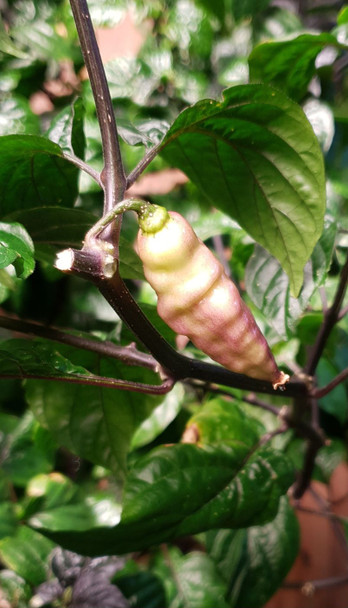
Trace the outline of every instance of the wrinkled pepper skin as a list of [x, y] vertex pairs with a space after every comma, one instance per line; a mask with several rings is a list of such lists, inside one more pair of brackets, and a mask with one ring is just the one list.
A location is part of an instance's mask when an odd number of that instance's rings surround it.
[[154, 212], [139, 218], [140, 229], [137, 240], [137, 252], [143, 264], [145, 277], [158, 295], [157, 309], [160, 316], [176, 333], [187, 336], [193, 344], [212, 359], [231, 371], [258, 379], [270, 381], [275, 389], [286, 384], [290, 377], [279, 370], [266, 341], [257, 325], [251, 312], [241, 298], [236, 287], [226, 274], [222, 265], [197, 236], [188, 222], [178, 213], [153, 205]]

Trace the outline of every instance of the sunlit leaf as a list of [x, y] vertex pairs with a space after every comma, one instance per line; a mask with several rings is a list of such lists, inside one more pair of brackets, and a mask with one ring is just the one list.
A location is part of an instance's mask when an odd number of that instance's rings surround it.
[[[304, 267], [322, 231], [325, 201], [323, 162], [318, 142], [301, 108], [292, 102], [279, 91], [261, 85], [242, 85], [225, 90], [223, 102], [204, 100], [182, 112], [169, 130], [160, 148], [160, 152], [172, 163], [183, 170], [213, 205], [233, 217], [259, 243], [268, 249], [279, 261], [289, 276], [291, 292], [296, 296], [301, 288]], [[202, 158], [206, 159], [202, 172]]]
[[249, 57], [250, 77], [251, 81], [269, 83], [288, 93], [289, 96], [297, 100], [301, 99], [304, 95], [312, 78], [316, 71], [315, 62], [317, 56], [327, 46], [340, 48], [336, 38], [329, 33], [311, 34], [306, 33], [290, 40], [265, 42], [255, 47]]
[[10, 263], [14, 266], [18, 277], [25, 279], [34, 271], [35, 264], [34, 255], [34, 248], [33, 243], [29, 235], [21, 224], [15, 223], [8, 223], [0, 222], [0, 268], [6, 268]]
[[0, 540], [0, 557], [4, 565], [13, 570], [26, 581], [33, 585], [37, 585], [41, 583], [45, 580], [48, 573], [48, 565], [47, 558], [54, 545], [51, 541], [26, 526], [19, 526], [16, 536], [7, 537]]

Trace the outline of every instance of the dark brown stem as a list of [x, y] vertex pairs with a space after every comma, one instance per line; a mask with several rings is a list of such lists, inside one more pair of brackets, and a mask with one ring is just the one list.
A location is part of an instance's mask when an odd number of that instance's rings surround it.
[[240, 400], [251, 405], [255, 406], [270, 412], [276, 416], [279, 416], [281, 410], [277, 407], [269, 404], [253, 396], [252, 394], [238, 398], [232, 393], [224, 389], [220, 386], [215, 385], [210, 383], [203, 383], [193, 379], [187, 379], [184, 383], [197, 389], [201, 389], [205, 393], [211, 393], [221, 395], [229, 398], [233, 401]]
[[95, 102], [97, 115], [101, 133], [104, 162], [104, 168], [101, 175], [101, 181], [104, 186], [105, 199], [104, 204], [104, 215], [110, 212], [118, 201], [123, 200], [126, 187], [126, 179], [121, 156], [113, 107], [105, 73], [86, 0], [70, 0], [72, 10], [84, 59], [89, 76]]
[[304, 372], [310, 376], [313, 376], [327, 342], [329, 336], [333, 328], [339, 319], [339, 314], [346, 291], [348, 280], [348, 254], [346, 261], [342, 269], [340, 279], [334, 300], [332, 306], [328, 309], [324, 315], [324, 319], [313, 348], [312, 349], [307, 363]]
[[42, 324], [35, 322], [23, 320], [17, 318], [0, 315], [0, 327], [2, 327], [21, 334], [35, 336], [69, 345], [79, 349], [91, 351], [106, 357], [114, 358], [122, 361], [127, 365], [134, 365], [148, 368], [158, 372], [158, 362], [150, 355], [137, 350], [134, 344], [122, 347], [116, 345], [109, 341], [101, 341], [74, 334], [69, 333], [53, 327], [48, 327]]
[[341, 372], [329, 383], [325, 386], [324, 387], [313, 390], [312, 395], [314, 398], [319, 399], [323, 397], [329, 393], [337, 386], [348, 378], [348, 367]]
[[294, 421], [291, 416], [286, 415], [284, 418], [290, 428], [293, 428], [299, 436], [307, 439], [307, 443], [303, 468], [299, 474], [293, 488], [293, 497], [297, 499], [301, 498], [309, 486], [312, 476], [315, 464], [316, 457], [319, 450], [324, 444], [324, 439], [320, 431], [314, 428], [311, 424], [297, 419]]

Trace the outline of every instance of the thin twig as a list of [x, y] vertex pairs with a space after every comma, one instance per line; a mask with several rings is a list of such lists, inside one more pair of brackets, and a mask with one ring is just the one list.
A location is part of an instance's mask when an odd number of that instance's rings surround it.
[[277, 435], [285, 433], [288, 429], [288, 425], [284, 422], [280, 427], [263, 435], [260, 439], [258, 443], [258, 447], [260, 447], [264, 445], [273, 439]]
[[126, 191], [130, 188], [147, 167], [157, 155], [160, 144], [158, 144], [149, 150], [149, 151], [127, 177], [126, 184]]
[[107, 388], [127, 391], [138, 392], [146, 394], [161, 395], [168, 393], [173, 387], [175, 383], [175, 379], [168, 377], [159, 385], [153, 385], [120, 379], [116, 379], [92, 374], [88, 375], [77, 374], [71, 375], [56, 376], [22, 372], [1, 374], [1, 379], [30, 379], [61, 382], [92, 386], [100, 386], [103, 388]]
[[310, 597], [318, 590], [335, 586], [343, 585], [348, 584], [348, 578], [347, 574], [342, 576], [332, 577], [323, 579], [319, 579], [310, 581], [291, 581], [282, 583], [282, 588], [289, 589], [301, 589], [304, 596]]
[[[347, 557], [348, 557], [348, 547], [345, 534], [340, 522], [336, 519], [330, 519], [331, 524], [333, 532], [341, 546]], [[310, 492], [313, 497], [321, 509], [326, 513], [330, 513], [329, 505], [326, 500], [322, 498], [318, 492], [311, 485]]]
[[[104, 167], [100, 177], [104, 187], [105, 198], [104, 203], [104, 215], [110, 212], [118, 201], [123, 200], [126, 187], [126, 179], [121, 156], [113, 107], [109, 89], [106, 78], [88, 7], [86, 0], [70, 0], [72, 10], [84, 59], [89, 76], [96, 107], [97, 116], [101, 133], [104, 162]], [[114, 234], [112, 228], [106, 231], [109, 236]]]
[[36, 336], [62, 343], [84, 350], [92, 351], [106, 357], [114, 358], [122, 361], [128, 365], [136, 365], [158, 371], [158, 362], [150, 355], [137, 350], [134, 343], [123, 347], [116, 345], [110, 341], [102, 341], [66, 332], [54, 327], [48, 327], [37, 322], [23, 320], [7, 316], [0, 315], [0, 327], [1, 327], [26, 335]]
[[348, 368], [346, 368], [341, 372], [330, 382], [325, 386], [321, 388], [314, 389], [312, 392], [312, 396], [316, 398], [317, 399], [319, 399], [323, 397], [329, 393], [337, 386], [348, 378]]
[[346, 306], [342, 308], [338, 316], [338, 321], [342, 320], [345, 316], [346, 315], [348, 314], [348, 306]]
[[89, 165], [81, 159], [74, 155], [64, 152], [63, 157], [76, 166], [81, 170], [90, 175], [103, 190], [103, 183], [101, 179], [100, 173], [94, 169]]
[[312, 516], [316, 516], [330, 520], [333, 519], [339, 522], [341, 522], [343, 518], [342, 518], [331, 511], [326, 511], [313, 509], [306, 507], [304, 507], [300, 504], [296, 504], [296, 502], [294, 506], [297, 511], [299, 511], [305, 513]]
[[327, 342], [329, 336], [333, 328], [339, 319], [340, 311], [347, 287], [348, 279], [348, 253], [346, 261], [342, 268], [339, 282], [334, 300], [332, 306], [328, 308], [324, 316], [324, 320], [318, 333], [316, 341], [312, 349], [307, 363], [305, 367], [305, 373], [311, 376], [313, 376]]

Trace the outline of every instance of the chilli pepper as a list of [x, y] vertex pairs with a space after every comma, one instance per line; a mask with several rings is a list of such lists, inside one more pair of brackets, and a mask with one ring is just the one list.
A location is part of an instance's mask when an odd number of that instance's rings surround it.
[[258, 327], [250, 310], [241, 298], [237, 288], [227, 275], [223, 267], [210, 250], [197, 236], [188, 222], [178, 213], [159, 206], [144, 203], [137, 212], [140, 228], [137, 239], [137, 252], [143, 264], [145, 277], [158, 296], [157, 309], [160, 317], [177, 333], [187, 336], [194, 345], [214, 360], [230, 370], [253, 378], [270, 381], [275, 389], [282, 387], [288, 382], [290, 376], [279, 370], [265, 338]]

